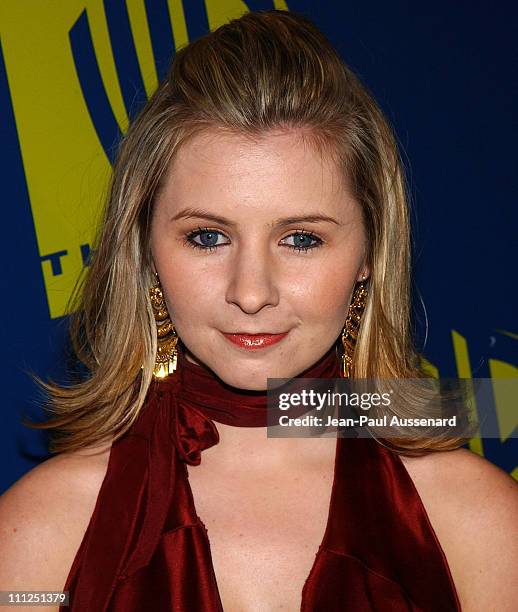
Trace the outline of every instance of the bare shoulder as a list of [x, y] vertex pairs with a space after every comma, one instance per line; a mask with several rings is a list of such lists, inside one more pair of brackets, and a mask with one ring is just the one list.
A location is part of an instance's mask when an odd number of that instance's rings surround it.
[[449, 451], [433, 452], [421, 457], [401, 457], [404, 465], [411, 477], [422, 501], [434, 530], [446, 556], [461, 603], [463, 612], [496, 609], [503, 612], [516, 609], [518, 598], [518, 483], [506, 472], [486, 459], [464, 448]]
[[62, 590], [94, 509], [100, 488], [106, 473], [111, 447], [110, 442], [96, 447], [57, 455], [43, 462], [28, 472], [11, 486], [0, 498], [0, 548], [2, 552], [0, 559], [0, 590]]

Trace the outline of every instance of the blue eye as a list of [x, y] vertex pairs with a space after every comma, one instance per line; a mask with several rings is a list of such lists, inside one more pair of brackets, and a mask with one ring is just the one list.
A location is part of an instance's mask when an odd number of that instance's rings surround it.
[[308, 251], [308, 250], [320, 247], [324, 242], [319, 238], [313, 234], [300, 230], [286, 238], [294, 238], [294, 245], [285, 245], [297, 251]]
[[[198, 228], [199, 229], [187, 235], [187, 243], [194, 248], [200, 248], [204, 250], [212, 251], [229, 243], [217, 244], [219, 236], [223, 236], [220, 231]], [[199, 238], [200, 242], [196, 242], [195, 238]]]

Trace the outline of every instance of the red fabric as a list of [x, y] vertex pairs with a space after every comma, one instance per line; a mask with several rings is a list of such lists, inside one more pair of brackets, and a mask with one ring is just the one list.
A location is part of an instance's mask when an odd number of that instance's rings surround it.
[[[185, 464], [199, 465], [202, 451], [220, 441], [214, 421], [241, 426], [265, 426], [266, 393], [239, 391], [223, 383], [208, 370], [187, 361], [180, 350], [177, 372], [164, 381], [153, 384], [141, 413], [129, 432], [112, 445], [108, 467], [93, 513], [63, 590], [70, 590], [70, 609], [74, 612], [141, 612], [149, 610], [156, 612], [219, 612], [223, 610], [212, 563], [208, 533], [196, 511]], [[412, 481], [398, 455], [371, 438], [337, 438], [333, 486], [326, 530], [301, 595], [301, 612], [355, 612], [460, 611], [460, 605], [446, 560]], [[339, 361], [332, 350], [302, 376], [312, 378], [339, 378]]]

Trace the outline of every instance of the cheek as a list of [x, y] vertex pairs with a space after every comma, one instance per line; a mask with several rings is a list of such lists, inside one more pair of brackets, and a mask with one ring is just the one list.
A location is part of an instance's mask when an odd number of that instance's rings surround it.
[[175, 322], [181, 320], [187, 322], [209, 307], [215, 293], [215, 289], [212, 285], [213, 275], [207, 273], [204, 269], [204, 264], [193, 265], [192, 252], [179, 243], [177, 238], [161, 236], [159, 232], [151, 239], [153, 260], [157, 269], [171, 319]]
[[340, 260], [336, 260], [332, 262], [326, 262], [317, 269], [308, 269], [307, 274], [298, 274], [295, 283], [291, 278], [290, 283], [291, 287], [290, 294], [294, 305], [298, 305], [298, 310], [303, 311], [308, 315], [313, 315], [317, 318], [329, 319], [335, 317], [341, 317], [345, 312], [348, 306], [348, 302], [355, 283], [357, 271], [355, 267], [347, 264]]
[[221, 303], [221, 288], [214, 275], [204, 274], [199, 270], [193, 275], [192, 269], [178, 262], [175, 266], [164, 270], [160, 276], [163, 290], [165, 294], [169, 312], [173, 321], [177, 321], [184, 326], [192, 325], [196, 321], [206, 320], [209, 316], [217, 310], [216, 305]]

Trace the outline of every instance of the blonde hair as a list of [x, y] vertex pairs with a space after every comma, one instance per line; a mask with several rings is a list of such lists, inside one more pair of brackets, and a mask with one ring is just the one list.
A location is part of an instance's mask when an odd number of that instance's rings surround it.
[[[153, 283], [149, 227], [155, 195], [177, 150], [196, 133], [214, 128], [256, 137], [278, 129], [301, 129], [320, 150], [324, 150], [339, 163], [356, 200], [361, 204], [368, 241], [369, 294], [354, 355], [353, 376], [360, 378], [414, 378], [423, 377], [411, 336], [410, 305], [410, 226], [404, 175], [395, 136], [375, 101], [316, 26], [299, 14], [275, 10], [246, 14], [182, 48], [176, 55], [168, 74], [128, 130], [120, 146], [111, 181], [103, 222], [96, 238], [92, 263], [76, 286], [70, 304], [70, 335], [77, 358], [88, 368], [88, 378], [69, 386], [37, 380], [50, 396], [50, 420], [29, 427], [54, 430], [50, 445], [51, 452], [71, 451], [122, 436], [137, 419], [150, 385], [157, 346], [156, 327], [147, 291]], [[410, 454], [458, 447], [464, 440], [401, 439], [396, 450]]]

